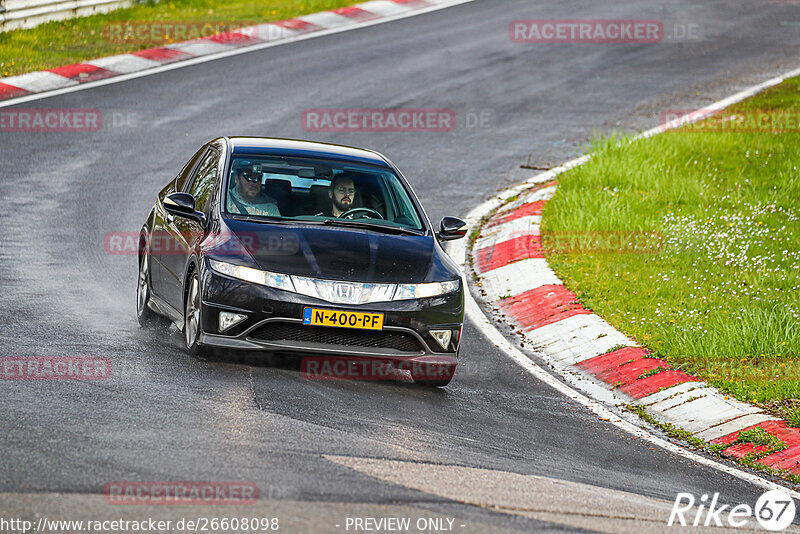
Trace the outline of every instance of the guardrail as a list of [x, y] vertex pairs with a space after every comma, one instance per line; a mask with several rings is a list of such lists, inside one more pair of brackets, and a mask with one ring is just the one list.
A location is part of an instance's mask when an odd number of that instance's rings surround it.
[[60, 20], [99, 13], [103, 13], [133, 4], [133, 0], [0, 0], [0, 32], [21, 28], [30, 28], [49, 21]]

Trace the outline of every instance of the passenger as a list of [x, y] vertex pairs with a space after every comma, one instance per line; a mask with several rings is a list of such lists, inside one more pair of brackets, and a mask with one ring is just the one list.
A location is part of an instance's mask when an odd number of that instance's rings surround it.
[[261, 165], [253, 164], [248, 161], [240, 161], [233, 164], [233, 177], [236, 186], [230, 190], [228, 197], [228, 212], [246, 215], [271, 216], [279, 217], [280, 213], [276, 201], [262, 192], [262, 185], [263, 173]]

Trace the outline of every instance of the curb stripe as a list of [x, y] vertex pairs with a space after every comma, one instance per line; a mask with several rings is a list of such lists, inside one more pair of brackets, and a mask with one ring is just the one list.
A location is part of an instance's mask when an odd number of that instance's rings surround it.
[[[695, 382], [685, 382], [660, 391], [651, 395], [643, 397], [639, 400], [640, 404], [647, 406], [654, 405], [661, 405], [662, 402], [670, 400], [686, 392], [696, 390], [696, 389], [706, 387], [706, 383], [700, 381]], [[726, 432], [720, 435], [726, 434]]]
[[[787, 446], [787, 448], [762, 458], [758, 462], [774, 468], [788, 470], [800, 474], [800, 434], [797, 429], [788, 426], [787, 421], [773, 420], [768, 420], [747, 427], [741, 430], [760, 428], [783, 441]], [[725, 450], [723, 454], [739, 458], [751, 453], [766, 450], [766, 448], [758, 449], [742, 447], [749, 444], [732, 445]], [[711, 441], [721, 444], [732, 444], [737, 438], [740, 430]]]
[[503, 311], [514, 318], [516, 323], [524, 329], [536, 329], [579, 314], [588, 314], [592, 312], [586, 309], [579, 303], [576, 295], [562, 285], [545, 285], [540, 287], [500, 301], [499, 305]]
[[0, 82], [0, 100], [3, 100], [31, 94], [31, 92], [24, 89]]
[[236, 47], [227, 44], [217, 43], [206, 39], [203, 39], [168, 45], [167, 48], [177, 50], [194, 57], [216, 54], [232, 50]]
[[638, 380], [621, 388], [621, 391], [636, 399], [642, 398], [657, 392], [661, 389], [670, 387], [684, 382], [699, 381], [698, 379], [678, 370], [667, 370], [652, 376]]
[[163, 47], [157, 47], [159, 48], [154, 48], [137, 51], [132, 53], [132, 55], [140, 57], [165, 64], [194, 57], [189, 54], [176, 49]]
[[74, 80], [80, 83], [84, 83], [110, 77], [115, 75], [115, 73], [97, 66], [84, 63], [79, 63], [50, 69], [49, 72]]
[[538, 236], [540, 232], [541, 216], [527, 216], [515, 219], [505, 224], [497, 226], [487, 230], [485, 234], [482, 231], [481, 236], [474, 242], [474, 249], [478, 250], [489, 247], [496, 246], [502, 242], [526, 236]]
[[215, 43], [228, 45], [236, 47], [241, 46], [246, 46], [260, 42], [260, 39], [252, 35], [247, 34], [240, 31], [233, 32], [226, 32], [209, 37], [203, 40]]
[[624, 364], [632, 360], [641, 360], [648, 354], [647, 350], [640, 347], [625, 347], [584, 361], [579, 364], [580, 367], [595, 375], [607, 370]]
[[[706, 385], [696, 385], [702, 382], [688, 382], [680, 385], [689, 385], [683, 390], [679, 391], [667, 398], [650, 404], [649, 407], [654, 411], [664, 413], [687, 403], [701, 398], [714, 397], [716, 393], [714, 389]], [[674, 386], [666, 391], [671, 391], [677, 388]]]
[[309, 23], [318, 28], [330, 28], [353, 24], [355, 20], [331, 11], [324, 12], [316, 13], [299, 17], [299, 20]]
[[268, 42], [278, 41], [291, 38], [299, 34], [299, 32], [286, 28], [275, 23], [266, 23], [254, 27], [255, 33], [261, 41]]
[[113, 72], [126, 74], [159, 66], [159, 62], [150, 60], [142, 57], [131, 54], [122, 54], [120, 55], [102, 58], [86, 62], [87, 64], [102, 68]]
[[489, 246], [478, 250], [476, 261], [476, 270], [481, 273], [495, 269], [520, 260], [545, 257], [541, 246], [540, 237], [537, 235], [527, 235], [508, 240], [502, 242], [495, 246]]
[[543, 258], [532, 258], [513, 263], [494, 269], [483, 274], [483, 289], [492, 300], [498, 300], [517, 295], [544, 285], [562, 285], [560, 281]]
[[375, 13], [381, 16], [390, 16], [403, 13], [415, 8], [409, 6], [400, 4], [396, 2], [388, 0], [374, 0], [369, 2], [363, 3], [356, 6], [367, 11]]
[[379, 17], [377, 14], [371, 13], [360, 8], [353, 6], [345, 7], [332, 10], [333, 13], [350, 18], [356, 21], [362, 21], [374, 19]]
[[584, 314], [572, 316], [536, 329], [527, 331], [524, 335], [526, 342], [541, 349], [550, 357], [562, 364], [572, 365], [608, 352], [613, 348], [620, 345], [627, 346], [634, 344], [624, 336], [615, 330], [606, 322], [595, 314]]
[[496, 217], [489, 221], [486, 226], [488, 228], [506, 223], [517, 218], [528, 216], [537, 216], [541, 217], [546, 200], [537, 201], [523, 204], [517, 209], [502, 212]]
[[738, 435], [739, 432], [762, 422], [769, 421], [776, 421], [778, 418], [764, 414], [748, 414], [719, 424], [696, 434], [696, 436], [707, 441], [713, 442], [719, 438], [730, 434], [734, 434]]
[[47, 71], [41, 71], [0, 79], [1, 82], [7, 85], [25, 90], [32, 93], [42, 92], [66, 87], [78, 84], [75, 81]]
[[642, 358], [631, 362], [627, 362], [617, 367], [603, 370], [596, 375], [598, 379], [611, 384], [619, 383], [621, 385], [626, 385], [638, 380], [640, 375], [669, 365], [665, 360]]
[[295, 18], [286, 20], [274, 22], [272, 24], [300, 33], [304, 33], [321, 30], [323, 28], [300, 18]]

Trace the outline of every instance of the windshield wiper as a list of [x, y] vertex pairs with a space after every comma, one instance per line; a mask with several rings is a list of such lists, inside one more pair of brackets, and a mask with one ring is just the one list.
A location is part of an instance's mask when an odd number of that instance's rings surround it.
[[266, 224], [277, 223], [286, 223], [285, 219], [279, 217], [269, 216], [253, 216], [237, 214], [230, 214], [231, 218], [242, 221], [262, 223]]
[[405, 235], [410, 235], [419, 236], [424, 235], [424, 232], [407, 228], [382, 225], [380, 224], [367, 222], [362, 220], [338, 219], [326, 219], [324, 222], [325, 225], [332, 226], [349, 227], [360, 228], [390, 233]]

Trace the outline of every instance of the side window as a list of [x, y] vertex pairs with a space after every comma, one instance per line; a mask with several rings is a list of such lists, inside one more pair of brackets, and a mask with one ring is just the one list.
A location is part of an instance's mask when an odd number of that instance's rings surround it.
[[187, 183], [187, 179], [197, 163], [205, 152], [206, 148], [205, 146], [196, 152], [188, 162], [184, 166], [176, 178], [176, 191], [185, 191], [185, 187]]
[[218, 163], [221, 155], [215, 150], [210, 150], [199, 166], [194, 180], [188, 192], [195, 198], [197, 211], [202, 211], [208, 214], [208, 209], [210, 206], [210, 199], [216, 183]]

